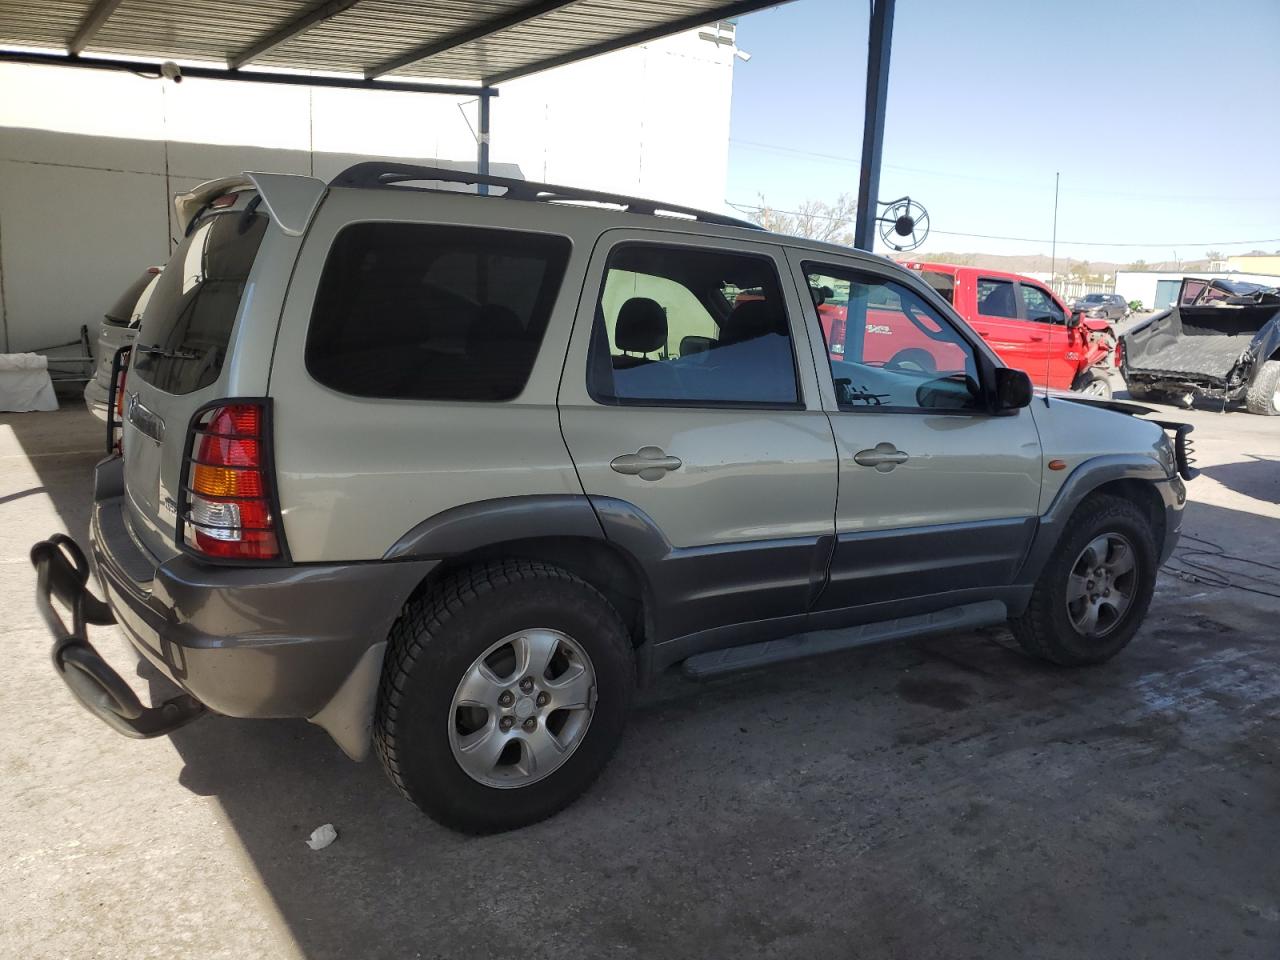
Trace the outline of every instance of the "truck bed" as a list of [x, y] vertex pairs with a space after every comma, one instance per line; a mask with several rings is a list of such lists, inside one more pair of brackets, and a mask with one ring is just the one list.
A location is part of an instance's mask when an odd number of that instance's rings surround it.
[[1250, 342], [1251, 337], [1222, 336], [1187, 336], [1164, 344], [1153, 350], [1144, 351], [1140, 357], [1130, 358], [1130, 368], [1137, 371], [1199, 375], [1223, 378], [1228, 374]]

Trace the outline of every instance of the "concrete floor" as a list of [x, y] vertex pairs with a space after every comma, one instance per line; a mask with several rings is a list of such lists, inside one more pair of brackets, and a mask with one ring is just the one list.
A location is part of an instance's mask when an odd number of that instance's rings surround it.
[[[0, 416], [0, 594], [9, 656], [0, 683], [0, 957], [202, 958], [663, 957], [1139, 958], [1280, 957], [1280, 490], [1280, 422], [1237, 413], [1190, 412], [1206, 474], [1192, 485], [1186, 539], [1173, 566], [1226, 587], [1162, 575], [1149, 621], [1133, 645], [1107, 667], [1080, 671], [1057, 670], [1021, 657], [1002, 630], [872, 648], [697, 686], [672, 675], [642, 697], [619, 753], [594, 790], [562, 816], [517, 833], [471, 840], [436, 827], [398, 797], [375, 764], [350, 764], [322, 732], [302, 721], [251, 722], [209, 717], [167, 739], [139, 742], [119, 738], [77, 706], [47, 665], [49, 639], [33, 608], [29, 544], [59, 529], [85, 536], [91, 465], [99, 455], [100, 429], [83, 412]], [[316, 853], [302, 842], [314, 827], [330, 821], [341, 839]], [[123, 641], [99, 629], [99, 646], [119, 663], [135, 663]]]

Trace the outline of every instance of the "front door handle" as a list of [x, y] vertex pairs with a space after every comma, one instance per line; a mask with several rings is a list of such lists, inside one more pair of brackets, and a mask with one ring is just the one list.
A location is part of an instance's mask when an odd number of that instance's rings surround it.
[[909, 459], [909, 455], [897, 449], [893, 443], [882, 442], [877, 444], [874, 448], [860, 451], [854, 455], [854, 461], [860, 465], [873, 467], [879, 472], [886, 473], [892, 470], [898, 465], [905, 462]]
[[682, 460], [673, 456], [667, 456], [661, 448], [654, 446], [645, 446], [634, 454], [626, 454], [613, 459], [610, 464], [611, 469], [620, 474], [638, 476], [643, 480], [654, 481], [661, 479], [668, 472], [682, 467]]

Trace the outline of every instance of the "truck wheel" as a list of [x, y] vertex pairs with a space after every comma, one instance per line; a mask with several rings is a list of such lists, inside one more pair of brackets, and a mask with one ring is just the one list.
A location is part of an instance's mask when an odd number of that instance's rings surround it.
[[1112, 399], [1113, 393], [1109, 378], [1105, 370], [1094, 367], [1083, 374], [1074, 387], [1075, 391], [1087, 395], [1107, 400]]
[[402, 794], [439, 823], [467, 833], [491, 833], [528, 825], [556, 813], [582, 794], [603, 769], [620, 739], [635, 681], [634, 655], [628, 631], [610, 602], [586, 582], [557, 567], [534, 561], [503, 561], [464, 570], [408, 603], [392, 630], [375, 715], [374, 742], [385, 770]]
[[1280, 360], [1270, 360], [1262, 363], [1246, 394], [1246, 410], [1255, 414], [1273, 416], [1280, 415]]
[[1026, 612], [1010, 621], [1013, 633], [1026, 653], [1067, 667], [1105, 662], [1128, 644], [1144, 618], [1154, 590], [1158, 553], [1148, 517], [1132, 501], [1109, 495], [1097, 495], [1086, 500], [1072, 516], [1055, 551], [1042, 572]]

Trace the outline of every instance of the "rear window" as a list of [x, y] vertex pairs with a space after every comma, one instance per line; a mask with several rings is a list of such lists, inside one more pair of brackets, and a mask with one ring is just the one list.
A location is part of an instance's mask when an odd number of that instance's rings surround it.
[[955, 276], [949, 274], [926, 270], [921, 272], [921, 278], [950, 304], [954, 305]]
[[106, 313], [103, 318], [109, 323], [121, 326], [126, 326], [130, 323], [135, 306], [144, 291], [153, 278], [154, 273], [149, 269], [133, 282]]
[[348, 225], [333, 242], [318, 289], [306, 346], [306, 369], [322, 384], [351, 395], [398, 399], [503, 401], [519, 395], [529, 378], [564, 272], [571, 245], [566, 238], [494, 229], [374, 222]]
[[213, 384], [221, 372], [244, 287], [269, 221], [264, 212], [257, 212], [255, 200], [242, 210], [216, 214], [199, 223], [177, 249], [155, 287], [139, 335], [132, 372], [159, 389], [171, 394], [187, 394]]

